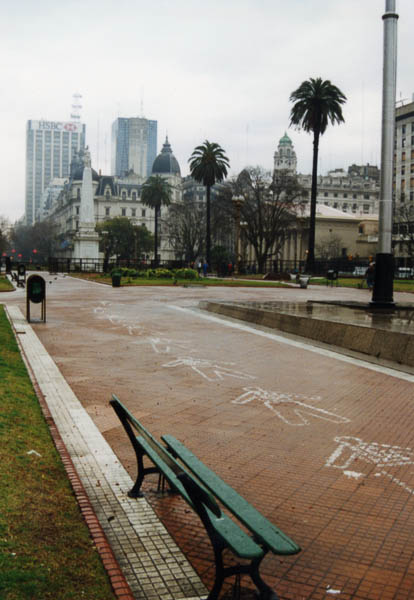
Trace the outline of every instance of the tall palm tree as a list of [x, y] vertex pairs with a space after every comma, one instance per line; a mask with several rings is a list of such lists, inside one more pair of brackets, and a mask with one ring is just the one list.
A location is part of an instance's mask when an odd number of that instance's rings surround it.
[[159, 175], [154, 175], [149, 177], [143, 185], [141, 191], [141, 203], [155, 210], [154, 255], [155, 267], [158, 263], [158, 221], [162, 206], [166, 206], [171, 205], [172, 187], [166, 179]]
[[344, 122], [341, 105], [346, 102], [346, 97], [339, 88], [334, 85], [328, 80], [310, 78], [302, 83], [290, 96], [290, 101], [294, 103], [290, 117], [290, 124], [309, 132], [313, 132], [313, 159], [310, 216], [308, 251], [306, 269], [311, 273], [314, 266], [316, 207], [317, 189], [317, 176], [319, 141], [320, 136], [324, 134], [329, 123], [334, 124]]
[[206, 140], [203, 144], [195, 148], [189, 160], [191, 176], [198, 182], [203, 184], [206, 188], [206, 262], [210, 267], [211, 232], [210, 229], [210, 205], [211, 187], [216, 183], [221, 181], [226, 177], [229, 166], [229, 161], [224, 151], [219, 144]]

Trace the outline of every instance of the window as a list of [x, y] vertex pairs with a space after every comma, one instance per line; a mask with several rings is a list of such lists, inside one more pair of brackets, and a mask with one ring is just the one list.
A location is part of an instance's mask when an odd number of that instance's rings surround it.
[[144, 209], [142, 209], [142, 217], [145, 217], [146, 215], [146, 210]]
[[336, 199], [338, 197], [338, 193], [334, 192], [336, 193], [333, 194]]
[[364, 194], [364, 199], [369, 199], [370, 197], [371, 196], [367, 193]]
[[410, 188], [413, 189], [414, 187], [414, 179], [412, 176], [410, 179]]
[[369, 212], [369, 208], [370, 208], [369, 204], [364, 204], [363, 206], [363, 210], [364, 214], [368, 214]]
[[353, 199], [357, 199], [357, 194], [353, 194]]
[[354, 214], [357, 210], [357, 205], [355, 202], [352, 206], [352, 211]]
[[348, 206], [347, 202], [346, 204], [345, 202], [342, 207], [342, 210], [345, 212], [347, 212]]
[[126, 191], [122, 191], [122, 192], [121, 196], [122, 200], [126, 200]]
[[406, 151], [402, 152], [401, 159], [403, 161], [407, 160], [406, 159], [406, 152], [404, 152]]
[[110, 207], [105, 207], [105, 216], [109, 216], [110, 214]]
[[402, 165], [401, 168], [401, 175], [405, 175], [405, 165]]
[[338, 208], [338, 204], [336, 201], [333, 205], [333, 208], [337, 209]]
[[121, 211], [121, 216], [126, 216], [126, 208], [122, 208]]
[[343, 195], [344, 198], [347, 198], [348, 196], [347, 192], [346, 194], [345, 192]]
[[136, 201], [137, 197], [137, 195], [135, 191], [133, 191], [132, 194], [132, 200], [135, 201]]
[[135, 208], [131, 209], [132, 218], [133, 217], [137, 216], [136, 215], [136, 209]]
[[414, 135], [412, 136], [411, 137], [411, 144], [413, 147], [414, 143]]
[[406, 138], [404, 138], [406, 137], [402, 138], [402, 147], [405, 148], [406, 144]]
[[79, 215], [80, 211], [80, 207], [78, 206], [76, 206], [76, 215]]
[[324, 197], [328, 197], [328, 192], [324, 192]]
[[364, 225], [359, 225], [358, 230], [359, 234], [364, 234]]
[[77, 188], [77, 200], [80, 200], [81, 198], [81, 192], [80, 188]]
[[107, 201], [109, 201], [111, 195], [109, 190], [106, 190], [105, 196]]
[[411, 203], [414, 202], [414, 192], [411, 191], [410, 194], [410, 201]]

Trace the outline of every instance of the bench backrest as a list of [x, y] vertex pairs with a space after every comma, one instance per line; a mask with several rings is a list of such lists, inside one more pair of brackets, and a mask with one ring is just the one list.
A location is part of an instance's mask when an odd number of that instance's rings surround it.
[[118, 416], [135, 450], [140, 452], [142, 445], [137, 444], [137, 436], [134, 431], [146, 441], [152, 449], [155, 452], [162, 457], [162, 458], [174, 472], [178, 472], [181, 468], [176, 461], [172, 462], [172, 458], [165, 449], [152, 435], [132, 414], [113, 393], [110, 403]]

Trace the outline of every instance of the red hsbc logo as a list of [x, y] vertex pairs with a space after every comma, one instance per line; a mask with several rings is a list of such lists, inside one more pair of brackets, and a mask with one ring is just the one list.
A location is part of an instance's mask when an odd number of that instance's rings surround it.
[[67, 131], [68, 131], [72, 132], [77, 130], [77, 128], [76, 124], [72, 123], [67, 123], [64, 125], [64, 129]]

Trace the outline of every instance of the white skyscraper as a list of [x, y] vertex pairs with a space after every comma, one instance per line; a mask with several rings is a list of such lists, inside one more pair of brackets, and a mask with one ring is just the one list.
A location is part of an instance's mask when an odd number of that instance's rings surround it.
[[26, 185], [25, 216], [26, 222], [29, 226], [41, 217], [41, 201], [43, 192], [53, 178], [63, 178], [69, 176], [70, 168], [70, 163], [75, 152], [85, 147], [85, 125], [77, 122], [65, 122], [28, 120], [27, 124], [26, 137]]

